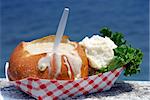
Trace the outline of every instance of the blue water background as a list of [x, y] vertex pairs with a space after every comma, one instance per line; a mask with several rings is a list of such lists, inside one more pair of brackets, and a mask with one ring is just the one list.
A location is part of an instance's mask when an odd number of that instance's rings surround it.
[[62, 12], [65, 6], [70, 8], [70, 13], [66, 29], [64, 34], [69, 36], [71, 40], [76, 41], [80, 41], [86, 36], [91, 36], [94, 34], [98, 34], [100, 28], [106, 26], [110, 27], [114, 31], [123, 32], [125, 35], [125, 37], [134, 47], [142, 49], [144, 53], [144, 57], [143, 62], [141, 65], [141, 73], [131, 77], [127, 77], [121, 76], [120, 79], [127, 80], [148, 80], [149, 72], [149, 29], [148, 23], [149, 21], [149, 6], [148, 0], [1, 0], [1, 26], [0, 31], [1, 29], [0, 41], [1, 45], [0, 50], [1, 55], [0, 56], [0, 77], [4, 77], [4, 66], [5, 62], [9, 60], [9, 57], [14, 48], [18, 45], [19, 42], [24, 41], [28, 41], [52, 34], [55, 34]]

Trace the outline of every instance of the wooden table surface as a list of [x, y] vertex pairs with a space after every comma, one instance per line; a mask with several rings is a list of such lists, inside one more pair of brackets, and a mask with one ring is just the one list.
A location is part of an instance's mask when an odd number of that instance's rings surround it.
[[[76, 97], [70, 98], [66, 98], [65, 100], [75, 99], [79, 99], [98, 100], [98, 99], [103, 100], [150, 100], [150, 81], [117, 81], [110, 90], [102, 92], [90, 94]], [[19, 90], [14, 86], [10, 85], [5, 79], [0, 79], [0, 100], [14, 100], [18, 99], [23, 100], [34, 100], [34, 98], [33, 98], [27, 94]]]

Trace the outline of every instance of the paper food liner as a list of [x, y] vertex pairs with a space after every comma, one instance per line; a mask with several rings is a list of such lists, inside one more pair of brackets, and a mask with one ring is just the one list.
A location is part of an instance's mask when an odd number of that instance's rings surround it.
[[[10, 81], [10, 83], [14, 85], [20, 89], [21, 90], [35, 98], [40, 100], [44, 99], [45, 100], [56, 99], [70, 97], [76, 96], [83, 95], [91, 93], [105, 91], [105, 90], [109, 90], [112, 86], [121, 73], [124, 68], [125, 67], [120, 67], [122, 68], [115, 69], [115, 70], [103, 73], [101, 73], [97, 75], [90, 76], [86, 78], [82, 78], [75, 80], [52, 80], [40, 79], [36, 79], [31, 77], [20, 80], [14, 81]], [[7, 69], [9, 65], [10, 64], [6, 63], [5, 70], [7, 80], [9, 80], [7, 74]]]

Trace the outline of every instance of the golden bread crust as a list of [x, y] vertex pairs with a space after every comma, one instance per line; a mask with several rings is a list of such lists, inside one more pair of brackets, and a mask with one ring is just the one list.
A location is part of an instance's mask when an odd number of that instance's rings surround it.
[[[9, 79], [15, 81], [13, 80], [18, 80], [23, 79], [29, 77], [31, 77], [43, 79], [54, 79], [54, 75], [56, 71], [56, 67], [55, 65], [51, 66], [52, 68], [51, 67], [52, 72], [51, 70], [50, 74], [47, 67], [45, 71], [40, 71], [37, 66], [38, 66], [38, 62], [42, 57], [46, 56], [46, 53], [34, 55], [28, 54], [30, 53], [23, 49], [29, 43], [33, 43], [43, 41], [42, 39], [40, 40], [36, 40], [29, 42], [21, 42], [14, 50], [10, 57], [9, 63], [8, 74]], [[77, 47], [74, 49], [76, 49], [78, 53], [81, 58], [82, 62], [81, 73], [81, 77], [83, 77], [83, 78], [88, 76], [88, 61], [85, 53], [83, 48], [77, 43], [73, 42], [73, 43], [77, 44]], [[71, 79], [69, 76], [67, 72], [67, 67], [64, 61], [63, 56], [61, 59], [62, 63], [61, 72], [56, 79], [63, 80], [73, 80], [74, 78], [73, 72], [71, 70]], [[44, 42], [49, 41], [54, 41], [54, 37], [49, 36], [49, 37], [44, 38]], [[62, 39], [62, 42], [66, 42], [66, 39], [69, 37], [66, 37]]]

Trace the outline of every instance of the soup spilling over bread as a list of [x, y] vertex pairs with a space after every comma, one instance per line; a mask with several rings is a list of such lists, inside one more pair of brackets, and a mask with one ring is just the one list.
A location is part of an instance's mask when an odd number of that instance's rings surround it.
[[10, 80], [18, 80], [23, 79], [29, 77], [39, 78], [44, 79], [53, 79], [66, 80], [70, 80], [87, 77], [88, 75], [88, 61], [85, 52], [84, 48], [76, 42], [70, 42], [67, 36], [63, 36], [62, 40], [58, 48], [58, 52], [54, 52], [53, 50], [53, 46], [55, 38], [55, 36], [51, 35], [53, 36], [49, 36], [39, 39], [29, 42], [22, 42], [16, 47], [11, 56], [9, 62], [8, 75]]

